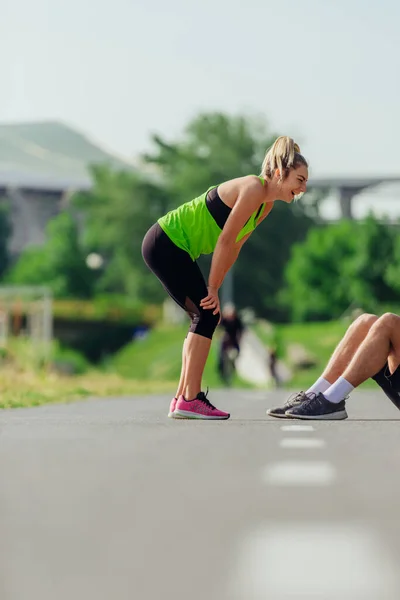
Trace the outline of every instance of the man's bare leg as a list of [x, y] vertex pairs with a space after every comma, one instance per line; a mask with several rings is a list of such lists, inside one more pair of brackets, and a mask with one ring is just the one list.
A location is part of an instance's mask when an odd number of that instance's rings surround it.
[[350, 362], [342, 374], [326, 391], [310, 398], [288, 410], [285, 414], [291, 418], [308, 419], [343, 419], [348, 417], [345, 407], [345, 400], [352, 390], [369, 378], [379, 373], [388, 361], [390, 373], [395, 371], [400, 363], [400, 317], [391, 313], [386, 313], [373, 324], [364, 340], [358, 348]]
[[391, 313], [386, 313], [376, 321], [376, 322], [371, 328], [367, 336], [358, 349], [350, 363], [343, 373], [342, 377], [355, 387], [356, 387], [380, 371], [388, 360], [389, 369], [392, 374], [400, 364], [400, 317]]
[[363, 314], [354, 321], [348, 328], [346, 333], [334, 351], [324, 371], [321, 376], [305, 393], [301, 392], [295, 397], [290, 397], [288, 401], [281, 407], [273, 408], [267, 410], [267, 414], [276, 417], [285, 417], [286, 410], [304, 401], [307, 395], [311, 399], [315, 394], [324, 393], [341, 377], [359, 348], [367, 336], [371, 328], [378, 319], [377, 315], [369, 314]]
[[325, 393], [330, 387], [342, 374], [348, 366], [359, 347], [366, 337], [373, 324], [377, 321], [378, 317], [372, 314], [363, 314], [354, 321], [349, 327], [345, 335], [339, 343], [332, 355], [323, 373], [311, 387], [305, 393], [310, 396], [313, 394]]
[[349, 327], [345, 335], [340, 342], [333, 353], [322, 375], [323, 378], [332, 384], [341, 376], [350, 364], [358, 349], [366, 338], [372, 326], [378, 321], [378, 316], [371, 314], [363, 314], [354, 321]]
[[379, 373], [388, 361], [390, 373], [395, 371], [400, 362], [400, 317], [391, 313], [386, 313], [377, 320], [356, 352], [350, 363], [341, 376], [323, 394], [326, 400], [333, 404], [341, 403], [354, 389], [367, 379], [374, 376]]

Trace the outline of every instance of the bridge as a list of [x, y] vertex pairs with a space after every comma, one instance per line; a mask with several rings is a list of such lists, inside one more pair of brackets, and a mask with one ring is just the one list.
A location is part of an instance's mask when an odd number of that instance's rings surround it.
[[400, 183], [400, 175], [395, 176], [369, 177], [343, 177], [321, 178], [310, 179], [308, 186], [308, 190], [317, 190], [329, 192], [334, 190], [338, 192], [340, 208], [342, 218], [353, 219], [352, 202], [355, 197], [364, 190], [371, 189], [383, 184]]

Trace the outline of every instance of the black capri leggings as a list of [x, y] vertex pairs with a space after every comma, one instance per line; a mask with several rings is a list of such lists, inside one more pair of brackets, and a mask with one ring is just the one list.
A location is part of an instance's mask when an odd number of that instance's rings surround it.
[[200, 305], [200, 301], [208, 295], [206, 283], [197, 263], [193, 261], [188, 253], [177, 247], [156, 222], [147, 232], [142, 242], [142, 254], [145, 262], [149, 268], [157, 277], [173, 300], [189, 314], [191, 321], [189, 331], [207, 338], [211, 339], [219, 321], [219, 314], [213, 315], [212, 309], [204, 310]]

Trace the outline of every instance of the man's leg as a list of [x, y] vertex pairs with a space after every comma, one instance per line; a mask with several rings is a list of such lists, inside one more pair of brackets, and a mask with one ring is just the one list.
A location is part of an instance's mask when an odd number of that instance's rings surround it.
[[322, 418], [346, 418], [347, 414], [345, 410], [344, 399], [351, 391], [369, 378], [374, 376], [388, 363], [390, 373], [394, 373], [400, 363], [400, 317], [391, 313], [386, 313], [376, 321], [359, 347], [343, 373], [338, 379], [324, 394], [320, 393], [315, 397], [288, 411], [288, 416], [307, 419]]
[[354, 321], [348, 328], [346, 333], [334, 351], [324, 371], [317, 381], [305, 392], [299, 392], [298, 394], [291, 396], [283, 406], [266, 410], [268, 415], [276, 417], [286, 417], [286, 411], [300, 404], [306, 400], [307, 396], [312, 397], [317, 394], [326, 392], [329, 388], [343, 373], [351, 361], [354, 355], [366, 337], [373, 324], [378, 320], [378, 316], [371, 314], [363, 314]]
[[324, 371], [319, 379], [307, 390], [306, 394], [324, 392], [341, 376], [349, 365], [353, 357], [362, 343], [365, 339], [371, 328], [378, 319], [377, 315], [369, 314], [363, 314], [354, 321], [348, 328], [346, 333], [334, 351]]
[[371, 329], [366, 338], [359, 348], [348, 366], [343, 373], [343, 378], [356, 387], [369, 378], [372, 377], [382, 369], [387, 361], [389, 367], [390, 373], [394, 373], [400, 363], [400, 316], [391, 313], [387, 313], [378, 319]]

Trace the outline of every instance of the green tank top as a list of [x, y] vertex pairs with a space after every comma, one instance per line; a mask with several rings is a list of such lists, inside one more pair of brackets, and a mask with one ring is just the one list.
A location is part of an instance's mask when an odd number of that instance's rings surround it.
[[[177, 246], [188, 253], [193, 261], [203, 254], [209, 254], [213, 252], [222, 230], [217, 224], [207, 208], [206, 201], [206, 197], [209, 191], [218, 186], [212, 186], [205, 193], [191, 201], [184, 204], [169, 212], [157, 221], [163, 230], [174, 243]], [[236, 243], [256, 228], [258, 219], [262, 216], [265, 208], [265, 204], [263, 204], [261, 209], [254, 212], [239, 233], [236, 239]], [[264, 186], [264, 179], [259, 177], [259, 178]]]

